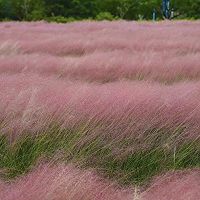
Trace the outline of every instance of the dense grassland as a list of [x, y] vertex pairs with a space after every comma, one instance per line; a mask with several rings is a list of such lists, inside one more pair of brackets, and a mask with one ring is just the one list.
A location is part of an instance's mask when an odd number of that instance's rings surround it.
[[51, 24], [42, 22], [28, 23], [9, 22], [0, 24], [0, 179], [0, 200], [131, 200], [200, 200], [200, 194], [200, 56], [200, 22], [177, 21], [152, 23], [146, 22], [139, 23], [133, 22], [119, 21], [115, 22], [79, 22], [67, 24]]

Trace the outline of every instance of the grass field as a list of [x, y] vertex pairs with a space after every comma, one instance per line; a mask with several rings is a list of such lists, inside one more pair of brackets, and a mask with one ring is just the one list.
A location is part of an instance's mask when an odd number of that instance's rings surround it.
[[115, 22], [77, 22], [66, 24], [59, 24], [40, 22], [10, 22], [0, 23], [0, 181], [0, 200], [130, 200], [200, 200], [200, 194], [200, 45], [199, 41], [200, 31], [200, 21], [143, 22], [133, 22], [117, 21]]

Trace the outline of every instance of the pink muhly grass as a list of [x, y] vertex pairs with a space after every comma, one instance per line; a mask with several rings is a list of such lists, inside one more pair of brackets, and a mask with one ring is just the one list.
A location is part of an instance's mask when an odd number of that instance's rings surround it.
[[[78, 128], [84, 124], [90, 133], [103, 136], [112, 140], [133, 139], [145, 139], [157, 133], [172, 136], [172, 140], [177, 136], [176, 132], [182, 131], [179, 139], [183, 141], [187, 138], [194, 140], [199, 138], [199, 108], [199, 58], [200, 46], [198, 42], [199, 30], [199, 22], [147, 23], [125, 22], [121, 21], [110, 23], [104, 22], [100, 23], [94, 22], [75, 23], [64, 25], [50, 24], [42, 22], [34, 23], [0, 23], [0, 41], [8, 41], [12, 44], [17, 44], [18, 51], [10, 59], [9, 51], [3, 52], [0, 57], [0, 113], [5, 125], [4, 130], [18, 134], [24, 130], [31, 130], [35, 132], [53, 121], [58, 121], [61, 125], [71, 128]], [[166, 85], [152, 82], [153, 80], [170, 83], [188, 80], [177, 84]], [[196, 82], [188, 82], [197, 78]], [[112, 82], [107, 84], [101, 83]]]
[[149, 51], [164, 52], [174, 50], [178, 53], [193, 52], [197, 52], [200, 50], [200, 46], [198, 42], [199, 34], [199, 22], [193, 23], [175, 23], [167, 24], [169, 23], [145, 24], [138, 24], [134, 22], [130, 23], [121, 21], [123, 22], [111, 23], [92, 23], [88, 22], [84, 23], [75, 23], [68, 25], [58, 25], [54, 24], [52, 25], [45, 23], [27, 25], [27, 23], [6, 24], [2, 24], [2, 31], [0, 32], [1, 40], [6, 41], [11, 39], [18, 42], [23, 52], [30, 53], [36, 52], [39, 53], [47, 53], [55, 55], [79, 55], [86, 53], [97, 51], [110, 51], [118, 49], [124, 50], [126, 49], [132, 52], [135, 51]]
[[184, 171], [169, 173], [164, 176], [161, 176], [155, 180], [152, 184], [146, 191], [142, 193], [141, 198], [143, 200], [199, 200], [200, 198], [200, 171], [198, 168], [197, 170], [193, 170], [184, 172]]
[[[99, 82], [103, 83], [125, 79], [154, 80], [169, 83], [186, 79], [190, 80], [199, 78], [199, 58], [200, 46], [198, 41], [200, 29], [198, 22], [148, 23], [125, 22], [124, 21], [110, 23], [104, 22], [94, 22], [74, 23], [65, 25], [51, 24], [42, 22], [34, 23], [1, 23], [0, 37], [3, 44], [0, 47], [0, 73], [21, 73], [21, 71], [28, 73], [37, 73], [41, 75], [53, 75], [67, 79]], [[10, 54], [16, 55], [10, 58]]]
[[99, 177], [92, 171], [77, 169], [70, 165], [66, 166], [62, 165], [56, 166], [51, 166], [43, 165], [35, 170], [29, 174], [3, 187], [0, 193], [0, 199], [5, 200], [14, 200], [18, 199], [23, 200], [83, 200], [133, 200], [133, 191], [130, 189], [124, 189], [119, 187], [118, 185]]
[[178, 56], [174, 53], [165, 53], [151, 52], [147, 52], [131, 53], [127, 51], [112, 51], [114, 52], [101, 53], [103, 52], [98, 52], [84, 56], [72, 59], [66, 60], [62, 71], [61, 78], [66, 77], [70, 79], [98, 82], [102, 83], [116, 81], [125, 79], [136, 80], [153, 80], [163, 82], [173, 82], [188, 79], [198, 79], [200, 73], [199, 68], [199, 54], [190, 54], [182, 56]]
[[0, 181], [0, 194], [3, 193], [6, 188], [6, 184], [2, 181]]
[[[14, 127], [24, 128], [35, 125], [39, 126], [48, 120], [55, 118], [56, 119], [62, 118], [62, 123], [69, 126], [85, 123], [89, 121], [99, 124], [97, 128], [105, 133], [98, 132], [95, 134], [107, 134], [114, 138], [119, 136], [123, 137], [130, 136], [133, 138], [138, 137], [142, 138], [153, 129], [159, 129], [163, 128], [171, 132], [172, 136], [177, 127], [184, 128], [183, 138], [188, 137], [195, 139], [199, 136], [199, 116], [200, 108], [199, 104], [200, 92], [200, 82], [187, 82], [169, 86], [160, 85], [147, 82], [120, 82], [101, 85], [76, 82], [66, 82], [59, 79], [51, 78], [44, 78], [34, 75], [17, 74], [11, 76], [5, 75], [0, 77], [1, 117], [6, 118], [9, 124]], [[163, 134], [167, 134], [164, 130]], [[37, 119], [40, 119], [37, 124]]]
[[2, 56], [0, 56], [0, 74], [9, 74], [28, 73], [35, 73], [41, 75], [49, 76], [50, 75], [56, 75], [58, 76], [62, 71], [62, 67], [64, 64], [64, 60], [61, 58], [53, 56], [33, 54], [29, 55], [21, 54], [16, 55], [11, 57], [6, 55]]
[[19, 73], [35, 73], [41, 76], [51, 76], [68, 80], [74, 80], [100, 82], [109, 82], [126, 79], [135, 80], [153, 80], [163, 82], [170, 82], [185, 80], [198, 79], [200, 75], [199, 66], [200, 57], [199, 54], [189, 54], [182, 56], [178, 56], [172, 53], [145, 52], [141, 53], [133, 54], [127, 51], [115, 51], [107, 53], [98, 52], [79, 57], [68, 57], [64, 58], [48, 55], [35, 55], [37, 54], [26, 55], [20, 54], [12, 57], [4, 55], [0, 57], [0, 73], [12, 74]]
[[[200, 70], [199, 66], [200, 56], [200, 45], [199, 40], [200, 22], [176, 22], [142, 23], [118, 21], [119, 22], [79, 22], [67, 24], [51, 24], [43, 22], [24, 23], [0, 23], [0, 132], [19, 138], [25, 129], [36, 135], [41, 130], [45, 130], [52, 122], [59, 123], [60, 128], [64, 127], [80, 131], [79, 134], [86, 135], [79, 143], [89, 142], [95, 138], [100, 137], [104, 145], [109, 145], [113, 147], [112, 152], [119, 156], [121, 152], [132, 151], [138, 148], [138, 143], [131, 144], [132, 140], [139, 141], [141, 148], [153, 144], [169, 146], [172, 141], [184, 142], [199, 140], [200, 122]], [[180, 200], [185, 199], [200, 200], [199, 169], [188, 172], [172, 173], [157, 179], [141, 196], [134, 195], [131, 189], [124, 189], [115, 184], [98, 177], [94, 172], [78, 169], [71, 165], [66, 166], [62, 165], [52, 166], [43, 165], [26, 176], [22, 177], [11, 183], [0, 182], [0, 200], [71, 200], [115, 200], [141, 200], [166, 200], [173, 199]], [[164, 138], [163, 144], [156, 143], [157, 136]], [[125, 143], [131, 141], [122, 150], [117, 144]]]
[[19, 48], [17, 44], [18, 43], [13, 42], [8, 40], [9, 41], [4, 42], [0, 44], [0, 56], [3, 55], [7, 55], [11, 56], [15, 55], [19, 53]]

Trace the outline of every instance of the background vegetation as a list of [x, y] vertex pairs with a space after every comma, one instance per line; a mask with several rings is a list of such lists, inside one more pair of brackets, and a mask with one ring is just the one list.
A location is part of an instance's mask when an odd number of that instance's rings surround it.
[[[100, 20], [105, 19], [109, 20], [118, 19], [134, 20], [145, 19], [147, 20], [152, 18], [152, 13], [153, 9], [156, 9], [158, 18], [162, 18], [161, 9], [162, 0], [0, 0], [0, 20], [27, 20], [31, 21], [44, 19], [48, 21], [66, 22], [75, 20], [88, 19], [95, 19]], [[171, 8], [174, 8], [175, 14], [178, 18], [187, 18], [198, 19], [200, 16], [200, 0], [171, 0]]]

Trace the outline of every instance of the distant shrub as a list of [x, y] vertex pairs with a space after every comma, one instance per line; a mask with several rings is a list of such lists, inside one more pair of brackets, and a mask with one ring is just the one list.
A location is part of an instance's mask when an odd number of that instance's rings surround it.
[[107, 20], [111, 21], [117, 18], [115, 17], [109, 12], [101, 12], [96, 16], [96, 20], [100, 21], [103, 20]]
[[33, 21], [42, 20], [44, 17], [44, 13], [40, 10], [33, 10], [30, 15], [27, 16], [27, 20], [29, 21]]
[[7, 18], [2, 18], [4, 19], [0, 19], [1, 22], [8, 22], [13, 21], [11, 19]]
[[68, 18], [61, 16], [54, 16], [46, 18], [46, 21], [51, 22], [63, 23], [67, 23], [71, 22], [76, 21], [76, 19], [72, 17], [68, 17]]

